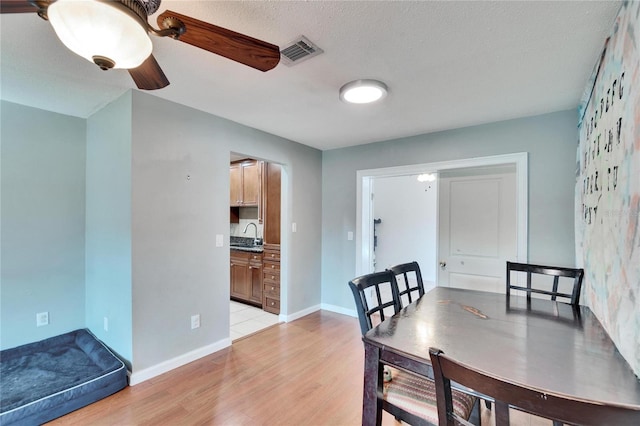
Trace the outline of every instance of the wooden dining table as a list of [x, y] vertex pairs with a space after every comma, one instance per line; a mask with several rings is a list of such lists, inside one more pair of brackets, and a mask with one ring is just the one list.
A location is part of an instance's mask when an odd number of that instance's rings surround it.
[[525, 297], [478, 291], [437, 287], [366, 333], [363, 338], [365, 350], [365, 368], [362, 425], [381, 424], [377, 414], [378, 370], [381, 362], [399, 367], [422, 376], [430, 376], [432, 372], [429, 354], [429, 347], [439, 348], [447, 355], [463, 363], [519, 384], [536, 388], [551, 394], [561, 394], [636, 411], [640, 414], [640, 381], [591, 310], [587, 307], [534, 298], [528, 302]]

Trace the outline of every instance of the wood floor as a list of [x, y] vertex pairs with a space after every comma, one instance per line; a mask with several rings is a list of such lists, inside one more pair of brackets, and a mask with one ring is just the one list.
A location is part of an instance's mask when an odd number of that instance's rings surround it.
[[[105, 399], [53, 421], [51, 425], [349, 425], [361, 425], [363, 370], [363, 348], [357, 319], [329, 312], [319, 311], [293, 322], [277, 325], [235, 342], [231, 347], [132, 387], [127, 388]], [[530, 416], [521, 416], [512, 418], [512, 424], [525, 426], [547, 424], [532, 421]], [[384, 412], [383, 425], [400, 425], [392, 417]], [[484, 425], [491, 424], [490, 412], [484, 410], [482, 420]]]

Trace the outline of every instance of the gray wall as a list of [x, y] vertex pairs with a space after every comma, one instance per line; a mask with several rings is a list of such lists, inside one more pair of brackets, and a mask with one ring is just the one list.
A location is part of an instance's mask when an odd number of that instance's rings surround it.
[[322, 226], [322, 300], [324, 304], [353, 309], [353, 298], [346, 283], [355, 275], [355, 240], [347, 241], [347, 231], [356, 231], [356, 170], [436, 162], [521, 152], [529, 152], [529, 261], [570, 266], [575, 265], [574, 211], [575, 167], [577, 136], [576, 111], [570, 110], [562, 112], [478, 126], [323, 152], [322, 191], [323, 203]]
[[[290, 233], [291, 226], [285, 222], [283, 237], [283, 281], [287, 282], [286, 302], [282, 310], [289, 315], [320, 304], [321, 170], [321, 152], [220, 118], [139, 92], [133, 92], [132, 185], [133, 345], [134, 372], [215, 343], [229, 336], [229, 248], [215, 248], [215, 234], [223, 234], [228, 242], [229, 230], [229, 164], [231, 151], [283, 164], [287, 203], [282, 216], [298, 222], [297, 233]], [[194, 314], [201, 314], [201, 328], [190, 330], [190, 316]]]
[[[139, 92], [127, 93], [86, 120], [68, 117], [10, 103], [2, 102], [2, 347], [10, 347], [87, 326], [119, 353], [136, 372], [225, 340], [229, 335], [229, 249], [213, 247], [216, 233], [229, 237], [229, 164], [231, 150], [283, 165], [283, 222], [282, 251], [283, 313], [291, 317], [320, 306], [321, 230], [321, 151]], [[49, 310], [52, 325], [35, 329], [35, 313]], [[201, 313], [201, 328], [190, 330], [190, 315]], [[290, 221], [297, 221], [297, 233], [291, 233]], [[103, 330], [103, 317], [109, 318], [109, 331]]]
[[[85, 253], [86, 275], [86, 325], [131, 367], [132, 357], [131, 238], [131, 93], [129, 92], [87, 119], [86, 206], [86, 244]], [[104, 328], [104, 317], [108, 322], [108, 328]]]
[[[1, 310], [0, 348], [4, 349], [42, 339], [79, 328], [84, 327], [84, 282], [85, 120], [2, 101], [1, 122], [1, 242], [2, 262], [0, 276]], [[49, 312], [49, 326], [36, 327], [36, 316], [37, 312]]]
[[[323, 304], [352, 309], [353, 301], [346, 284], [355, 272], [355, 241], [346, 241], [346, 231], [356, 231], [356, 170], [459, 159], [525, 151], [529, 152], [529, 261], [574, 265], [573, 196], [575, 177], [576, 120], [574, 110], [362, 146], [323, 152], [140, 92], [129, 92], [87, 121], [2, 102], [2, 346], [8, 347], [85, 326], [85, 134], [88, 128], [87, 168], [87, 252], [86, 321], [127, 358], [129, 335], [134, 372], [223, 340], [228, 336], [229, 248], [214, 248], [215, 234], [229, 235], [228, 198], [228, 164], [231, 151], [283, 164], [285, 196], [283, 214], [283, 313], [292, 316]], [[127, 231], [131, 226], [131, 295], [127, 291]], [[35, 329], [35, 312], [50, 311], [52, 325]], [[130, 160], [131, 206], [127, 205], [126, 163]], [[117, 264], [117, 274], [109, 277], [99, 259]], [[202, 328], [190, 330], [189, 317], [200, 312]], [[103, 316], [110, 316], [110, 332], [100, 332]], [[131, 296], [131, 331], [126, 325]], [[107, 216], [99, 211], [108, 205], [113, 209]], [[297, 222], [297, 233], [291, 233], [291, 222]]]

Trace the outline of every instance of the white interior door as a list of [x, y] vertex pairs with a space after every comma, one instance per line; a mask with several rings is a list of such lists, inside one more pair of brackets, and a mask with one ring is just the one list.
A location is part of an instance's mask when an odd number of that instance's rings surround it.
[[517, 259], [517, 227], [516, 172], [513, 166], [494, 168], [476, 168], [447, 171], [440, 174], [439, 185], [439, 218], [438, 255], [440, 267], [438, 269], [438, 285], [443, 286], [497, 292], [505, 292], [505, 277], [506, 261]]

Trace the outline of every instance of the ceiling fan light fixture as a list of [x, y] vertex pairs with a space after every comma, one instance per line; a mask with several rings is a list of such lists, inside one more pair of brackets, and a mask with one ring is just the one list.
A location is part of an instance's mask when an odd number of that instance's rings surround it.
[[341, 87], [340, 92], [340, 99], [348, 103], [362, 104], [375, 102], [386, 97], [388, 88], [387, 85], [379, 81], [366, 79], [368, 80], [358, 80], [350, 82]]
[[[59, 38], [70, 50], [89, 61], [97, 64], [103, 69], [109, 69], [111, 63], [113, 68], [126, 69], [137, 68], [148, 58], [152, 51], [152, 44], [147, 32], [146, 23], [135, 12], [119, 1], [85, 0], [57, 0], [48, 7], [47, 14], [50, 22]], [[99, 61], [94, 60], [99, 57]]]

